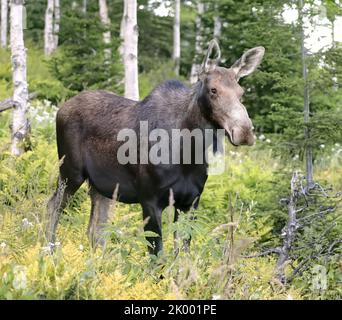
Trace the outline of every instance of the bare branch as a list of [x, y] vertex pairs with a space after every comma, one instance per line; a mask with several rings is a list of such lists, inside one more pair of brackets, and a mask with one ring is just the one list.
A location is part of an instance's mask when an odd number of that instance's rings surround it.
[[10, 98], [5, 100], [1, 102], [0, 103], [0, 112], [2, 112], [9, 109], [13, 108], [15, 106], [15, 102]]
[[297, 228], [298, 228], [296, 216], [296, 206], [299, 195], [299, 190], [301, 182], [300, 176], [297, 171], [292, 175], [291, 184], [291, 194], [288, 203], [288, 221], [287, 226], [284, 227], [282, 232], [283, 240], [283, 246], [279, 248], [279, 256], [276, 269], [277, 278], [284, 283], [285, 281], [284, 267], [289, 257], [290, 252]]
[[242, 255], [241, 258], [254, 258], [263, 256], [268, 255], [274, 253], [280, 254], [281, 250], [281, 248], [277, 247], [276, 248], [272, 248], [258, 254], [252, 255]]
[[[0, 103], [0, 113], [7, 110], [12, 108], [16, 106], [16, 102], [11, 98], [9, 98], [1, 102]], [[29, 94], [29, 100], [32, 100], [36, 98], [38, 94], [36, 92]]]

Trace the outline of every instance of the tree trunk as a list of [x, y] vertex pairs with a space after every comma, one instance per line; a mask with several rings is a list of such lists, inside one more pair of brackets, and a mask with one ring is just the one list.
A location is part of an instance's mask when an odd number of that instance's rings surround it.
[[214, 19], [214, 32], [213, 34], [214, 38], [219, 39], [221, 36], [222, 26], [222, 22], [220, 17], [219, 16], [215, 16]]
[[123, 13], [120, 28], [120, 35], [121, 43], [119, 49], [119, 53], [121, 57], [122, 61], [123, 64], [124, 62], [124, 44], [125, 32], [125, 28], [127, 12], [126, 4], [124, 3], [123, 9]]
[[54, 49], [55, 51], [58, 47], [58, 43], [60, 26], [60, 0], [54, 0], [54, 22], [53, 26], [54, 44]]
[[310, 140], [311, 135], [310, 130], [307, 126], [310, 120], [310, 102], [309, 97], [308, 74], [306, 59], [305, 36], [303, 22], [303, 9], [304, 5], [303, 0], [299, 0], [298, 13], [299, 21], [301, 28], [301, 44], [302, 66], [302, 72], [304, 83], [304, 107], [305, 139], [306, 142], [305, 151], [306, 177], [307, 189], [308, 190], [314, 187], [313, 168], [313, 155], [312, 148]]
[[26, 76], [26, 49], [24, 45], [23, 24], [24, 0], [11, 1], [11, 15], [10, 19], [11, 25], [10, 31], [11, 51], [12, 55], [13, 85], [14, 90], [13, 99], [15, 106], [13, 111], [12, 126], [12, 144], [11, 151], [14, 156], [20, 156], [25, 150], [25, 141], [28, 137], [29, 127], [29, 122], [27, 118], [28, 87]]
[[289, 258], [290, 251], [292, 247], [295, 236], [296, 229], [298, 225], [296, 213], [297, 213], [297, 208], [296, 208], [299, 195], [298, 192], [298, 181], [299, 177], [297, 172], [295, 172], [292, 177], [291, 182], [291, 192], [288, 203], [288, 221], [286, 226], [282, 229], [283, 245], [279, 249], [279, 255], [276, 268], [276, 274], [278, 278], [282, 283], [286, 283], [286, 278], [284, 272], [284, 268], [286, 263]]
[[335, 20], [331, 21], [331, 31], [332, 43], [332, 47], [335, 48], [335, 42], [336, 44], [335, 39]]
[[139, 99], [138, 72], [138, 36], [137, 13], [137, 0], [125, 0], [124, 4], [125, 8], [124, 10], [126, 14], [124, 17], [124, 48], [123, 52], [124, 56], [125, 80], [125, 96], [126, 98], [138, 101]]
[[54, 6], [54, 0], [48, 0], [45, 15], [45, 19], [44, 40], [44, 51], [46, 56], [48, 56], [52, 54], [54, 50], [55, 38], [54, 40], [53, 26]]
[[[333, 83], [333, 87], [334, 91], [338, 91], [339, 87], [337, 79], [337, 77], [336, 62], [332, 62]], [[335, 33], [335, 20], [331, 20], [331, 31], [332, 45], [332, 49], [334, 49], [336, 48]]]
[[181, 56], [180, 37], [180, 0], [175, 0], [175, 13], [174, 17], [173, 38], [173, 53], [174, 67], [174, 71], [177, 76], [179, 75], [180, 65], [180, 54]]
[[200, 0], [197, 4], [197, 9], [196, 26], [196, 30], [195, 51], [195, 55], [191, 70], [190, 81], [191, 84], [195, 84], [198, 80], [198, 76], [200, 71], [201, 65], [198, 60], [199, 60], [199, 58], [202, 54], [202, 47], [203, 43], [202, 34], [202, 16], [204, 12], [204, 5]]
[[7, 37], [8, 19], [8, 0], [1, 0], [1, 42], [0, 40], [2, 49], [7, 47]]
[[99, 12], [101, 21], [104, 26], [106, 30], [103, 34], [103, 40], [104, 44], [106, 47], [104, 50], [105, 65], [110, 63], [111, 53], [111, 49], [107, 47], [110, 45], [111, 41], [111, 32], [109, 31], [110, 25], [110, 21], [108, 13], [108, 9], [106, 0], [99, 0]]

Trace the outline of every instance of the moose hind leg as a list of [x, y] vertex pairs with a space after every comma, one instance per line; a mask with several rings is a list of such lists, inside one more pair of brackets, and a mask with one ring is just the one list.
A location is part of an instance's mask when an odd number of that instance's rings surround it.
[[112, 201], [112, 200], [108, 198], [103, 196], [92, 187], [91, 187], [90, 191], [91, 201], [91, 212], [90, 219], [87, 232], [89, 240], [93, 248], [96, 248], [98, 245], [105, 246], [104, 227], [108, 220], [108, 216]]
[[162, 236], [162, 211], [157, 205], [149, 203], [142, 204], [143, 212], [144, 224], [145, 222], [144, 228], [145, 232], [150, 230], [158, 235], [157, 237], [146, 237], [147, 241], [151, 244], [148, 248], [150, 254], [154, 255], [158, 255], [159, 252], [163, 249]]
[[56, 191], [50, 199], [47, 206], [47, 214], [45, 224], [45, 234], [47, 243], [55, 243], [56, 237], [56, 231], [60, 216], [60, 215], [66, 206], [71, 197], [72, 197], [79, 188], [83, 181], [76, 184], [74, 183], [68, 183], [59, 176]]

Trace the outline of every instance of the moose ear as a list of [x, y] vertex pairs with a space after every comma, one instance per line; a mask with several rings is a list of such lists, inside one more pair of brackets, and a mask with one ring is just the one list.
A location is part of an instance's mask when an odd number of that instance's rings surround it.
[[[214, 69], [218, 64], [220, 60], [221, 56], [221, 51], [218, 43], [216, 39], [214, 39], [210, 41], [208, 49], [204, 60], [202, 64], [201, 72], [204, 73], [206, 73]], [[211, 58], [211, 57], [213, 54], [215, 50], [216, 56], [215, 58]]]
[[260, 46], [261, 47], [256, 47], [247, 51], [243, 54], [241, 58], [236, 61], [231, 68], [235, 71], [238, 80], [242, 77], [244, 77], [254, 72], [260, 64], [264, 55], [265, 52], [265, 48]]

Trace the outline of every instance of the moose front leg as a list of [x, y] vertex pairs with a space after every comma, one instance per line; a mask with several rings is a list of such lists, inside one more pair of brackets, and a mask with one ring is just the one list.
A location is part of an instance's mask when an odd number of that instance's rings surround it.
[[163, 249], [162, 236], [162, 211], [156, 204], [152, 203], [145, 203], [141, 205], [143, 209], [144, 229], [146, 231], [151, 231], [159, 235], [155, 237], [146, 237], [152, 247], [149, 246], [148, 249], [150, 254], [157, 255]]
[[45, 230], [46, 242], [50, 245], [55, 243], [56, 239], [56, 231], [60, 216], [62, 212], [67, 205], [70, 199], [75, 193], [83, 182], [82, 178], [78, 179], [70, 180], [66, 184], [66, 180], [59, 176], [56, 191], [50, 199], [47, 205], [47, 212], [44, 223], [45, 225]]

